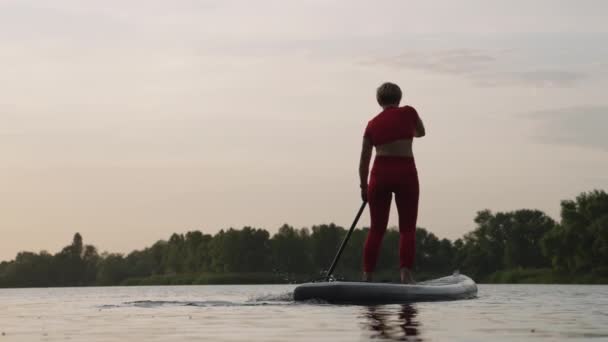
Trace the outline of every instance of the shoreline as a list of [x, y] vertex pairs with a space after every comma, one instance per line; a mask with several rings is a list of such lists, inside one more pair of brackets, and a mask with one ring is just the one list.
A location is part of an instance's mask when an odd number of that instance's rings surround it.
[[[308, 275], [281, 274], [261, 272], [254, 272], [250, 273], [205, 273], [162, 275], [138, 278], [129, 278], [115, 284], [86, 284], [64, 287], [100, 287], [123, 286], [167, 286], [190, 285], [252, 285], [275, 284], [297, 284], [313, 281], [312, 277]], [[512, 270], [501, 270], [479, 280], [475, 279], [476, 283], [481, 285], [488, 284], [496, 285], [500, 284], [507, 285], [608, 285], [608, 276], [589, 274], [570, 274], [557, 272], [549, 269], [516, 269]], [[377, 275], [378, 282], [398, 282], [397, 273], [382, 272]], [[421, 273], [417, 279], [421, 281], [440, 277], [446, 275], [428, 274]], [[1, 289], [36, 288], [61, 287], [63, 286], [51, 286], [13, 287], [8, 286]], [[352, 280], [357, 278], [349, 275], [338, 280]]]

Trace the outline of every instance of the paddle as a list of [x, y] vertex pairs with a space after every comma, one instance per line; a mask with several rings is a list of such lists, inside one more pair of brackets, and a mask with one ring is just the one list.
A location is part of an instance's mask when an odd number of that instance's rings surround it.
[[329, 281], [331, 276], [342, 253], [361, 215], [367, 203], [366, 201], [363, 201], [361, 206], [353, 222], [338, 251], [327, 273], [326, 277], [326, 281]]

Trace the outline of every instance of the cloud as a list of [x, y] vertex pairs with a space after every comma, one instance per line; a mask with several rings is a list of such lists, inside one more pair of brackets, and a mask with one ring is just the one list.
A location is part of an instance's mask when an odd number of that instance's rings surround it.
[[446, 49], [448, 50], [424, 51], [410, 51], [396, 56], [377, 59], [361, 63], [365, 65], [382, 66], [393, 68], [407, 68], [440, 74], [460, 76], [468, 79], [475, 84], [481, 86], [523, 86], [546, 87], [570, 87], [575, 85], [586, 78], [586, 74], [578, 71], [554, 69], [530, 66], [516, 68], [515, 63], [508, 63], [508, 52], [502, 52], [495, 54], [473, 49]]
[[388, 67], [420, 69], [439, 73], [456, 74], [472, 74], [484, 70], [496, 60], [492, 57], [475, 50], [465, 49], [454, 49], [450, 50], [444, 50], [439, 52], [409, 51], [393, 57], [383, 58], [378, 59], [364, 63], [370, 65], [383, 65]]
[[552, 144], [563, 144], [596, 149], [608, 152], [608, 106], [580, 106], [576, 107], [570, 107], [539, 111], [528, 114], [526, 117], [536, 122], [535, 131], [532, 137], [537, 141]]
[[584, 78], [584, 74], [576, 72], [559, 70], [535, 70], [537, 71], [518, 72], [512, 73], [514, 77], [524, 82], [539, 85], [546, 85], [550, 86], [555, 85], [561, 85], [570, 86]]
[[582, 81], [587, 77], [585, 73], [572, 71], [544, 69], [546, 70], [519, 71], [505, 72], [497, 72], [493, 74], [478, 74], [473, 80], [477, 85], [488, 86], [522, 86], [545, 87], [573, 87]]

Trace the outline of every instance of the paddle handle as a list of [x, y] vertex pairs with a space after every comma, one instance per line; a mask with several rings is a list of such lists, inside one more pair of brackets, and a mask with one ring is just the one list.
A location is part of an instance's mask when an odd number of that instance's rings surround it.
[[326, 275], [326, 281], [329, 281], [333, 272], [342, 253], [354, 229], [360, 218], [367, 203], [366, 201], [363, 201], [359, 210], [347, 234], [343, 240], [339, 249]]

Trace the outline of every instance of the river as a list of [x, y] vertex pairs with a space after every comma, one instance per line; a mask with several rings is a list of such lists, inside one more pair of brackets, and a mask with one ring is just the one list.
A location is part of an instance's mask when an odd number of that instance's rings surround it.
[[608, 341], [608, 286], [572, 285], [483, 285], [479, 286], [478, 298], [459, 301], [416, 303], [404, 305], [358, 306], [317, 303], [295, 303], [292, 299], [293, 285], [223, 285], [189, 286], [104, 287], [24, 289], [0, 289], [0, 341], [249, 341], [367, 341], [371, 340], [404, 341], [574, 341], [579, 340]]

